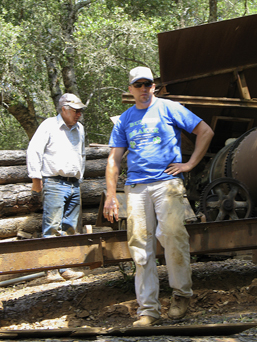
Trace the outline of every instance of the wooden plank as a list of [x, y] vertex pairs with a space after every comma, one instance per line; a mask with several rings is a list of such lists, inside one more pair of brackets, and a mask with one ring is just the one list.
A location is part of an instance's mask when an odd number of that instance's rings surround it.
[[240, 95], [241, 98], [244, 99], [250, 100], [251, 98], [250, 94], [246, 81], [245, 76], [243, 72], [237, 72], [236, 75], [237, 83]]
[[107, 330], [100, 327], [73, 328], [47, 329], [39, 329], [9, 330], [0, 330], [0, 337], [4, 339], [9, 338], [18, 339], [23, 338], [47, 338], [54, 337], [58, 338], [69, 337], [75, 338], [82, 337], [91, 337], [101, 335], [106, 336], [150, 336], [157, 335], [180, 336], [226, 336], [239, 333], [252, 328], [256, 327], [257, 323], [255, 322], [251, 322], [249, 323], [206, 324], [200, 325], [189, 325], [177, 326], [171, 325], [144, 327], [132, 327], [122, 328], [116, 327], [108, 329]]
[[[172, 100], [178, 102], [182, 104], [188, 104], [196, 106], [215, 107], [233, 107], [250, 108], [257, 109], [257, 100], [252, 100], [235, 98], [215, 97], [192, 96], [184, 95], [174, 95], [166, 94], [159, 97]], [[133, 104], [135, 103], [134, 99], [132, 95], [128, 93], [122, 93], [122, 103], [128, 103]]]

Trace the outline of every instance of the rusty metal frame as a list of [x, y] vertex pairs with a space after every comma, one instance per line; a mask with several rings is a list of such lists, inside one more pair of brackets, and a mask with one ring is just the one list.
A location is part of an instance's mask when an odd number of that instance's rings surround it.
[[[0, 275], [30, 271], [37, 271], [64, 267], [89, 266], [93, 268], [105, 265], [131, 260], [127, 242], [127, 234], [126, 230], [122, 230], [104, 233], [85, 234], [69, 236], [26, 240], [16, 241], [1, 243], [0, 268]], [[190, 253], [193, 255], [220, 252], [225, 252], [243, 250], [252, 250], [257, 249], [257, 218], [246, 219], [217, 222], [199, 223], [190, 224], [186, 225], [190, 238]], [[157, 253], [157, 257], [163, 257], [163, 248], [158, 243]]]

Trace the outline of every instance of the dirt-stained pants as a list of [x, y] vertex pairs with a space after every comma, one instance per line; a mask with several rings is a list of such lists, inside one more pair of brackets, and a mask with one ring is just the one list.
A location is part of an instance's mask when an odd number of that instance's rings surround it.
[[138, 315], [148, 315], [158, 318], [160, 315], [159, 288], [159, 282], [156, 264], [156, 238], [159, 240], [165, 251], [165, 256], [170, 287], [173, 288], [173, 294], [189, 297], [193, 295], [192, 288], [189, 246], [189, 236], [184, 225], [184, 216], [183, 195], [185, 191], [182, 179], [177, 178], [175, 179], [145, 184], [138, 184], [134, 187], [129, 186], [125, 186], [125, 191], [127, 198], [127, 232], [129, 249], [136, 266], [135, 286], [137, 299], [139, 306], [138, 311]]

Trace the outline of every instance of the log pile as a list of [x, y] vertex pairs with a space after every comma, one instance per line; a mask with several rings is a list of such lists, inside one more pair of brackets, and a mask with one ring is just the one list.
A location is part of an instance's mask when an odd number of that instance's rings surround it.
[[[31, 179], [28, 177], [26, 163], [26, 151], [22, 150], [16, 151], [2, 150], [0, 153], [0, 239], [5, 242], [6, 239], [29, 238], [37, 238], [41, 237], [42, 220], [42, 202], [41, 195], [33, 195], [31, 191]], [[97, 216], [102, 193], [106, 189], [105, 174], [105, 170], [110, 149], [107, 145], [102, 147], [86, 147], [86, 154], [87, 158], [83, 184], [81, 184], [82, 202], [82, 227], [95, 224]], [[119, 181], [118, 188], [123, 188], [124, 184], [123, 181]]]

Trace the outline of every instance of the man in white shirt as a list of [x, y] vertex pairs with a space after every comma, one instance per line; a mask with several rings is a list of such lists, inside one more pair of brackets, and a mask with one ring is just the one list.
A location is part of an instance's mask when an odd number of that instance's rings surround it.
[[[42, 232], [43, 237], [47, 237], [69, 235], [75, 234], [79, 216], [81, 202], [80, 193], [80, 182], [82, 181], [85, 168], [85, 141], [83, 125], [77, 121], [81, 116], [81, 111], [85, 106], [78, 97], [73, 94], [66, 93], [59, 99], [59, 114], [55, 117], [48, 118], [41, 123], [30, 142], [27, 151], [27, 164], [29, 177], [32, 178], [32, 190], [38, 193], [42, 191], [43, 195], [43, 209]], [[49, 282], [54, 281], [80, 278], [84, 276], [84, 272], [76, 272], [70, 269], [60, 269], [58, 274], [57, 270], [49, 271], [47, 277]]]

